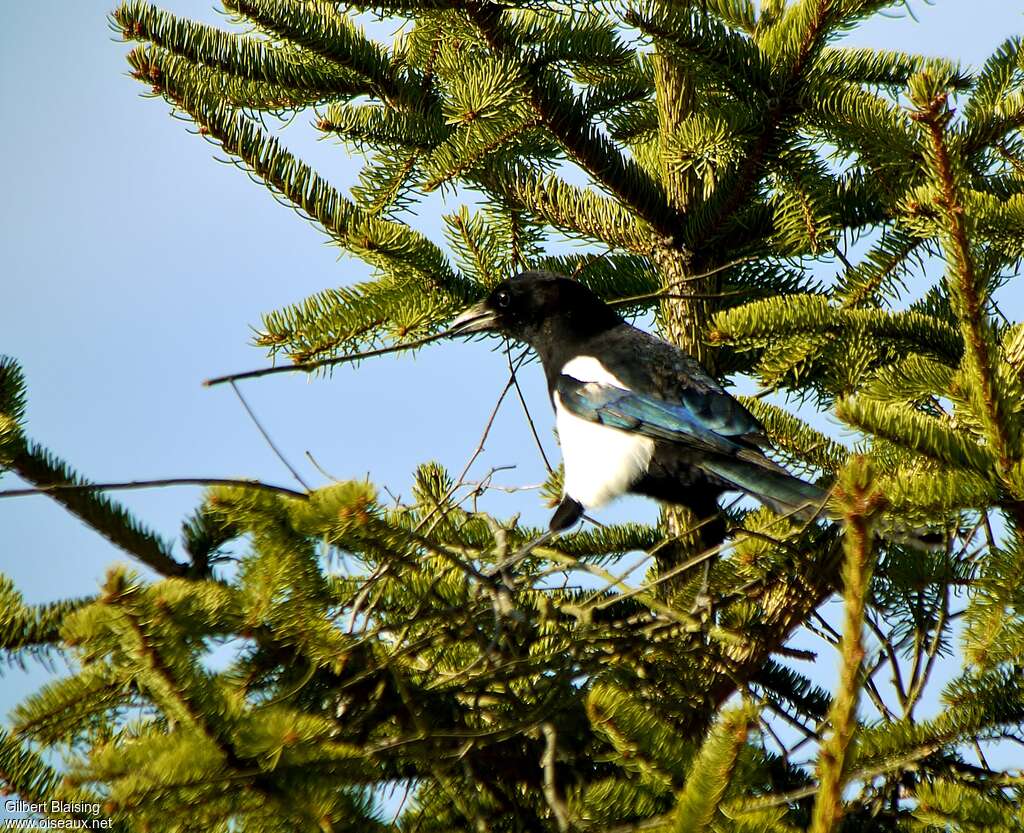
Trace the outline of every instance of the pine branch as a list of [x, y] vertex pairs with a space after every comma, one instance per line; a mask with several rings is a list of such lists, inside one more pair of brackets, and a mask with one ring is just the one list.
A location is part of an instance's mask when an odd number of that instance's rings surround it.
[[882, 479], [894, 512], [899, 516], [909, 516], [921, 521], [937, 516], [947, 517], [961, 510], [970, 509], [982, 510], [986, 507], [998, 505], [1001, 499], [1001, 490], [991, 477], [985, 477], [964, 469], [954, 468], [936, 470], [930, 467], [922, 467], [920, 471], [903, 470]]
[[778, 22], [764, 29], [757, 41], [757, 62], [769, 56], [787, 67], [782, 74], [776, 71], [767, 86], [756, 81], [750, 87], [763, 90], [767, 98], [759, 108], [759, 132], [742, 166], [731, 183], [727, 193], [715, 200], [707, 217], [701, 219], [706, 239], [713, 240], [726, 230], [730, 221], [752, 194], [772, 160], [779, 154], [783, 146], [783, 125], [800, 114], [806, 105], [802, 92], [808, 85], [808, 78], [832, 28], [867, 12], [869, 4], [861, 3], [857, 9], [839, 10], [831, 0], [802, 0], [788, 6]]
[[746, 105], [760, 111], [772, 93], [773, 84], [771, 68], [755, 41], [746, 35], [734, 31], [714, 17], [704, 3], [689, 3], [669, 4], [649, 2], [628, 10], [624, 17], [625, 21], [654, 39], [660, 51], [665, 52], [690, 71], [712, 79], [715, 84], [725, 88]]
[[6, 575], [0, 574], [0, 610], [4, 611], [0, 618], [0, 655], [9, 662], [23, 665], [22, 654], [45, 656], [44, 651], [58, 647], [61, 641], [60, 629], [65, 617], [91, 602], [89, 598], [70, 599], [39, 605], [25, 605], [23, 597], [16, 589], [13, 583]]
[[[410, 340], [413, 333], [436, 330], [437, 322], [451, 318], [466, 302], [445, 293], [431, 291], [431, 283], [417, 274], [409, 275], [383, 275], [374, 281], [324, 290], [305, 299], [301, 302], [265, 315], [255, 343], [270, 348], [272, 355], [284, 350], [293, 364], [292, 368], [328, 367], [336, 363], [331, 358], [340, 350], [376, 346], [388, 335], [395, 342], [392, 346], [351, 354], [357, 356], [380, 355], [379, 350], [392, 351], [407, 343], [411, 349], [435, 339], [430, 335]], [[468, 275], [459, 277], [471, 299], [480, 295], [482, 291]]]
[[308, 102], [322, 101], [337, 95], [349, 96], [370, 91], [372, 87], [350, 71], [320, 59], [316, 55], [291, 47], [276, 47], [264, 40], [238, 35], [174, 16], [142, 0], [129, 0], [112, 12], [112, 18], [126, 40], [147, 41], [193, 63], [266, 85], [295, 91], [302, 90]]
[[[102, 825], [104, 829], [125, 833], [130, 829], [125, 824], [107, 817], [107, 810], [99, 794], [69, 789], [61, 780], [59, 772], [45, 762], [42, 757], [17, 738], [0, 729], [0, 791], [4, 796], [15, 795], [22, 801], [43, 808], [42, 813], [52, 826], [79, 829], [88, 829]], [[103, 812], [92, 812], [94, 807]], [[12, 814], [8, 819], [16, 819]]]
[[[939, 206], [943, 213], [945, 233], [943, 242], [947, 260], [951, 267], [957, 290], [954, 295], [958, 303], [958, 316], [965, 343], [965, 361], [979, 384], [980, 414], [1001, 472], [1007, 473], [1019, 453], [1015, 439], [1009, 436], [1006, 428], [1012, 408], [1004, 400], [996, 380], [990, 339], [985, 324], [985, 313], [979, 291], [979, 279], [969, 238], [968, 228], [944, 134], [945, 127], [951, 117], [945, 94], [925, 96], [926, 90], [917, 90], [914, 99], [918, 109], [912, 116], [925, 127], [931, 143], [931, 151], [935, 172], [941, 192]], [[1017, 519], [1024, 523], [1024, 510]]]
[[125, 675], [106, 662], [91, 664], [74, 675], [50, 682], [19, 704], [12, 713], [13, 728], [19, 736], [29, 737], [41, 744], [73, 743], [87, 733], [100, 718], [126, 706], [138, 705], [138, 690], [125, 680]]
[[427, 114], [393, 109], [385, 105], [373, 104], [357, 105], [333, 102], [329, 105], [324, 116], [317, 123], [318, 129], [326, 133], [336, 133], [359, 150], [369, 147], [382, 151], [392, 151], [396, 146], [422, 152], [434, 147], [448, 136], [452, 129], [442, 122], [440, 114], [433, 111]]
[[218, 478], [164, 478], [155, 480], [108, 483], [54, 483], [30, 489], [18, 489], [0, 490], [0, 498], [9, 498], [68, 491], [82, 492], [117, 491], [153, 488], [160, 488], [168, 486], [235, 486], [267, 491], [306, 501], [310, 496], [306, 493], [254, 480], [245, 480]]
[[274, 192], [283, 195], [300, 211], [316, 221], [343, 246], [377, 267], [398, 276], [417, 276], [438, 288], [439, 292], [456, 296], [462, 304], [475, 294], [459, 276], [455, 275], [442, 252], [422, 235], [403, 224], [380, 219], [366, 213], [342, 195], [248, 119], [225, 105], [223, 101], [211, 100], [206, 93], [173, 74], [172, 66], [158, 61], [157, 74], [149, 76], [171, 100], [189, 114], [200, 126], [200, 130], [220, 142], [226, 151], [237, 157]]
[[[161, 78], [168, 73], [180, 81], [238, 107], [281, 115], [321, 103], [338, 92], [327, 94], [317, 89], [282, 86], [230, 74], [189, 60], [152, 45], [145, 45], [132, 50], [126, 57], [135, 79], [152, 83], [154, 92], [162, 91]], [[358, 95], [361, 87], [349, 85], [347, 95]]]
[[892, 297], [901, 286], [903, 277], [910, 268], [910, 263], [919, 253], [921, 249], [927, 250], [927, 241], [897, 230], [883, 235], [882, 239], [866, 254], [856, 266], [850, 265], [840, 277], [835, 292], [845, 308], [860, 308], [878, 305], [883, 297]]
[[674, 811], [671, 829], [675, 833], [698, 833], [712, 829], [722, 801], [732, 779], [739, 755], [745, 744], [752, 718], [751, 708], [747, 708], [723, 714], [704, 742], [688, 774], [685, 786]]
[[989, 57], [975, 80], [972, 94], [964, 109], [964, 115], [968, 123], [986, 119], [992, 112], [1000, 107], [1002, 100], [1018, 86], [1018, 69], [1021, 56], [1022, 42], [1020, 36], [1013, 36], [1004, 41]]
[[19, 741], [12, 737], [6, 732], [0, 729], [0, 781], [4, 786], [5, 794], [15, 793], [28, 803], [45, 804], [59, 780], [59, 775]]
[[729, 344], [747, 348], [777, 345], [782, 338], [792, 335], [811, 334], [846, 336], [857, 330], [869, 334], [872, 338], [930, 355], [953, 366], [958, 365], [964, 353], [962, 335], [946, 321], [936, 316], [913, 311], [891, 313], [883, 310], [854, 310], [835, 307], [825, 295], [800, 294], [760, 300], [717, 313], [709, 337], [713, 342]]
[[508, 176], [487, 177], [484, 181], [514, 205], [567, 234], [576, 235], [636, 254], [646, 254], [651, 250], [653, 228], [616, 202], [587, 189], [577, 188], [553, 174], [541, 179], [522, 171], [517, 171]]
[[741, 688], [757, 674], [769, 657], [785, 644], [790, 635], [838, 586], [842, 552], [839, 539], [827, 531], [812, 547], [802, 548], [800, 562], [785, 578], [774, 582], [767, 582], [757, 597], [759, 609], [757, 637], [740, 644], [716, 646], [701, 663], [712, 670], [705, 689], [707, 701], [719, 708], [736, 690]]
[[[806, 524], [732, 503], [704, 524], [597, 526], [537, 547], [513, 570], [499, 571], [539, 530], [477, 511], [495, 472], [469, 483], [430, 463], [418, 469], [411, 497], [384, 506], [368, 481], [337, 483], [307, 494], [231, 481], [215, 488], [182, 529], [188, 572], [150, 584], [113, 575], [101, 600], [76, 607], [31, 607], [0, 585], [0, 646], [75, 648], [83, 668], [30, 699], [14, 719], [48, 761], [59, 746], [83, 752], [53, 776], [94, 785], [124, 822], [149, 828], [383, 830], [370, 805], [391, 784], [409, 785], [411, 800], [394, 827], [426, 833], [472, 830], [695, 829], [797, 833], [813, 817], [815, 828], [1011, 824], [1006, 771], [964, 763], [968, 745], [1021, 732], [1020, 546], [987, 521], [992, 510], [1024, 508], [1023, 328], [1003, 319], [994, 295], [1019, 265], [1024, 203], [1020, 42], [1007, 42], [974, 81], [951, 62], [835, 44], [844, 29], [896, 0], [658, 0], [624, 8], [449, 0], [398, 0], [383, 7], [318, 0], [227, 0], [240, 34], [192, 23], [131, 0], [114, 13], [123, 35], [146, 42], [128, 56], [135, 70], [241, 167], [375, 269], [370, 282], [325, 290], [263, 318], [258, 343], [298, 363], [239, 375], [313, 371], [447, 339], [441, 324], [500, 280], [526, 268], [550, 268], [578, 279], [621, 309], [656, 312], [663, 333], [725, 374], [738, 370], [837, 411], [866, 432], [879, 477], [869, 483], [858, 457], [783, 409], [749, 398], [786, 467], [837, 485], [830, 507], [847, 525]], [[260, 115], [325, 104], [318, 127], [369, 158], [348, 198], [261, 130]], [[772, 656], [815, 659], [788, 640], [844, 584], [847, 617], [840, 676], [826, 727], [829, 697]], [[54, 462], [34, 490], [61, 496], [171, 558], [171, 550], [110, 505]], [[945, 691], [942, 714], [932, 720], [912, 719], [950, 638], [949, 620], [966, 616], [970, 668]], [[429, 189], [466, 188], [487, 199], [486, 207], [445, 210], [445, 240], [431, 241], [400, 221]], [[0, 463], [25, 453], [23, 385], [13, 364], [0, 361]], [[362, 11], [402, 19], [393, 49], [367, 38], [356, 25]], [[732, 529], [732, 541], [673, 559], [671, 549], [713, 529]], [[864, 668], [864, 604], [873, 604], [884, 651]], [[906, 715], [888, 709], [873, 680], [892, 663]], [[937, 94], [972, 90], [954, 123], [928, 109]], [[808, 279], [810, 259], [843, 263], [835, 287]], [[863, 683], [885, 722], [857, 723], [856, 699]], [[760, 720], [721, 711], [736, 693], [756, 697]], [[917, 531], [943, 528], [946, 550], [916, 551]], [[580, 253], [554, 254], [545, 248], [552, 233], [588, 243]], [[794, 751], [821, 742], [820, 785]], [[924, 268], [940, 241], [949, 269], [943, 278]], [[935, 284], [898, 306], [910, 277]], [[960, 587], [970, 590], [967, 612], [948, 610]], [[779, 720], [801, 734], [795, 747], [774, 730]], [[543, 485], [546, 497], [562, 498], [559, 471]], [[209, 649], [224, 643], [232, 658], [222, 669]], [[217, 581], [200, 579], [213, 565], [231, 560]], [[899, 106], [908, 86], [921, 119]], [[871, 581], [875, 527], [882, 566]], [[704, 570], [711, 611], [698, 604]]]
[[773, 661], [769, 660], [761, 670], [752, 678], [751, 683], [770, 692], [776, 697], [791, 704], [797, 714], [814, 723], [818, 723], [826, 717], [831, 699], [827, 691], [813, 684], [809, 678]]
[[83, 481], [62, 462], [34, 443], [29, 443], [12, 456], [4, 460], [4, 464], [24, 479], [49, 492], [55, 500], [116, 546], [160, 574], [167, 576], [183, 576], [189, 573], [189, 566], [174, 559], [170, 546], [140, 524], [123, 508], [87, 488], [65, 488], [69, 485], [73, 487], [89, 487], [88, 481]]
[[1018, 663], [1024, 660], [1024, 626], [1021, 615], [1024, 611], [1024, 541], [1016, 535], [1007, 545], [992, 552], [987, 563], [983, 565], [976, 588], [976, 595], [972, 598], [966, 614], [965, 655], [982, 669], [991, 670], [1003, 663]]
[[880, 368], [861, 390], [861, 394], [881, 401], [932, 405], [935, 397], [949, 397], [959, 405], [964, 402], [962, 395], [957, 395], [956, 371], [948, 365], [919, 355], [909, 355], [903, 359]]
[[398, 71], [392, 58], [377, 44], [367, 39], [339, 9], [336, 4], [320, 0], [297, 3], [292, 0], [225, 0], [225, 8], [249, 18], [281, 38], [299, 45], [331, 62], [354, 72], [367, 80], [378, 95], [411, 110], [425, 108], [433, 101], [430, 94], [425, 95], [418, 79], [406, 77]]
[[608, 739], [623, 762], [642, 771], [647, 779], [669, 786], [683, 782], [693, 756], [693, 744], [680, 737], [677, 727], [657, 714], [633, 691], [605, 682], [599, 682], [588, 692], [586, 705], [588, 717], [595, 730]]
[[0, 472], [4, 470], [6, 458], [17, 451], [24, 443], [21, 424], [23, 419], [26, 405], [26, 388], [24, 378], [19, 364], [11, 357], [0, 355]]
[[[474, 109], [465, 114], [466, 123], [433, 148], [423, 161], [424, 177], [422, 187], [425, 192], [433, 191], [459, 178], [475, 179], [477, 170], [493, 162], [496, 156], [514, 151], [515, 142], [525, 139], [538, 123], [537, 117], [517, 102], [506, 100], [498, 102], [499, 112], [480, 112]], [[449, 116], [449, 121], [463, 119], [461, 115]]]
[[815, 65], [814, 73], [830, 79], [841, 79], [857, 85], [903, 88], [914, 74], [927, 71], [947, 77], [949, 86], [958, 91], [970, 91], [974, 80], [956, 64], [939, 59], [922, 57], [911, 53], [882, 49], [846, 47], [825, 47]]
[[[623, 156], [589, 123], [582, 116], [582, 109], [572, 92], [549, 73], [542, 72], [526, 78], [525, 83], [533, 106], [543, 124], [562, 145], [571, 159], [666, 238], [674, 238], [678, 220], [668, 208], [659, 186], [631, 160]], [[483, 34], [491, 47], [500, 56], [514, 56], [513, 43], [503, 25], [501, 7], [491, 3], [469, 6], [465, 12]]]
[[625, 42], [612, 19], [595, 9], [579, 8], [571, 15], [562, 14], [556, 9], [539, 9], [533, 15], [519, 15], [508, 20], [508, 36], [510, 40], [532, 46], [530, 66], [538, 70], [556, 65], [570, 69], [579, 80], [601, 77], [609, 70], [618, 71], [636, 59], [631, 45]]
[[837, 472], [846, 461], [849, 453], [844, 446], [822, 433], [812, 428], [803, 421], [780, 408], [756, 397], [744, 396], [738, 398], [757, 418], [764, 426], [768, 436], [790, 464], [802, 465], [809, 470], [813, 468], [829, 473]]
[[842, 793], [848, 771], [847, 752], [857, 728], [856, 711], [862, 679], [862, 668], [865, 651], [862, 639], [865, 605], [875, 559], [872, 549], [872, 520], [884, 503], [884, 498], [873, 485], [873, 473], [862, 458], [855, 458], [843, 471], [835, 493], [837, 502], [843, 505], [845, 559], [843, 569], [844, 618], [839, 686], [829, 711], [828, 723], [831, 731], [822, 744], [818, 764], [819, 788], [810, 826], [811, 833], [831, 833], [843, 816]]
[[836, 406], [836, 414], [847, 423], [906, 448], [916, 451], [942, 463], [969, 470], [982, 477], [990, 476], [997, 464], [992, 451], [950, 425], [948, 421], [928, 416], [918, 410], [901, 405], [885, 404], [869, 398], [858, 397], [839, 401]]

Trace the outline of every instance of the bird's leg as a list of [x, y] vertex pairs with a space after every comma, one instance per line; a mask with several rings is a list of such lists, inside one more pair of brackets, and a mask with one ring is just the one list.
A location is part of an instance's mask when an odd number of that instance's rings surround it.
[[583, 515], [584, 509], [582, 504], [567, 495], [566, 494], [557, 508], [549, 523], [549, 529], [553, 532], [559, 532], [569, 528], [577, 523]]

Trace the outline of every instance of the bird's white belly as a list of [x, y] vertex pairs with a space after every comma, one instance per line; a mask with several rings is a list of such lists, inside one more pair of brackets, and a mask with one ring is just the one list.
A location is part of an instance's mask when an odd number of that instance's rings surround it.
[[598, 507], [626, 492], [646, 471], [654, 451], [654, 441], [642, 436], [588, 421], [576, 416], [565, 409], [556, 392], [555, 399], [556, 422], [564, 465], [564, 493], [587, 508]]
[[[564, 464], [564, 493], [587, 508], [598, 507], [626, 492], [646, 471], [654, 451], [654, 441], [646, 437], [585, 420], [565, 409], [556, 392], [555, 401], [556, 421]], [[563, 374], [583, 382], [597, 382], [624, 389], [628, 388], [595, 357], [580, 355], [567, 362], [562, 369]]]

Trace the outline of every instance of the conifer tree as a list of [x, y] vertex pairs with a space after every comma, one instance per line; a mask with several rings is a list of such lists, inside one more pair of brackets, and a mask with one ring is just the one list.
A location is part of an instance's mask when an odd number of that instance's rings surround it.
[[[495, 568], [538, 531], [473, 509], [460, 482], [434, 462], [418, 468], [413, 502], [390, 506], [368, 482], [342, 482], [299, 493], [255, 483], [215, 484], [181, 528], [180, 552], [24, 432], [25, 382], [13, 358], [0, 363], [0, 466], [53, 497], [149, 572], [113, 567], [94, 596], [29, 606], [9, 580], [0, 579], [0, 649], [10, 662], [64, 654], [75, 669], [24, 700], [0, 734], [0, 785], [25, 801], [63, 800], [52, 816], [77, 819], [95, 801], [116, 830], [699, 831], [1018, 831], [1023, 825], [1024, 713], [1024, 326], [1001, 315], [996, 293], [1017, 275], [1024, 243], [1024, 49], [1014, 36], [977, 71], [931, 56], [842, 46], [840, 36], [865, 18], [904, 4], [890, 0], [656, 0], [597, 5], [485, 0], [222, 0], [233, 21], [222, 30], [131, 0], [112, 13], [134, 75], [269, 190], [374, 269], [371, 281], [332, 289], [263, 317], [258, 344], [309, 372], [351, 354], [424, 343], [497, 282], [528, 266], [571, 274], [632, 315], [653, 314], [656, 328], [725, 380], [746, 373], [777, 397], [744, 400], [765, 425], [781, 461], [830, 486], [832, 523], [798, 524], [759, 508], [728, 506], [729, 537], [709, 541], [684, 513], [667, 513], [660, 524], [586, 528], [538, 549], [512, 572]], [[359, 185], [344, 195], [285, 147], [268, 117], [312, 113], [319, 131], [366, 155]], [[809, 629], [836, 647], [834, 685], [816, 686], [794, 638]], [[430, 239], [414, 227], [417, 202], [439, 188], [450, 195], [445, 240]], [[828, 411], [858, 433], [849, 445], [825, 436], [800, 416]], [[359, 24], [375, 18], [404, 22], [392, 44], [369, 38]], [[651, 568], [642, 581], [621, 578], [618, 558], [644, 550]], [[227, 669], [210, 670], [208, 649], [225, 640], [240, 647]], [[925, 551], [893, 530], [928, 530], [945, 544]], [[389, 790], [407, 794], [393, 820], [380, 803]], [[586, 243], [595, 256], [564, 255], [563, 239]], [[844, 611], [835, 622], [819, 610], [836, 593]], [[941, 697], [941, 713], [919, 717], [925, 697]], [[709, 562], [709, 605], [694, 604]], [[348, 572], [327, 570], [331, 553], [345, 553]], [[941, 663], [954, 670], [944, 687], [933, 679]], [[551, 577], [587, 577], [581, 590]]]

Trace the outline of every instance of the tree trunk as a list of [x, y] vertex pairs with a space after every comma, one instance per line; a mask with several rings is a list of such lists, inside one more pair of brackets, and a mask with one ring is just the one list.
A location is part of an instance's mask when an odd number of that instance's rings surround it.
[[[663, 337], [697, 359], [713, 376], [716, 372], [714, 356], [704, 338], [710, 315], [707, 279], [694, 279], [693, 256], [678, 239], [661, 240], [653, 256], [666, 296], [660, 304], [659, 315]], [[692, 174], [679, 171], [668, 159], [672, 139], [680, 123], [692, 113], [694, 105], [693, 86], [686, 72], [667, 55], [657, 54], [654, 59], [656, 100], [658, 112], [660, 175], [670, 204], [681, 218], [697, 199], [696, 181]], [[693, 507], [663, 507], [662, 522], [667, 535], [677, 538], [674, 543], [659, 550], [657, 557], [659, 572], [663, 573], [704, 551], [720, 544], [724, 537], [724, 525], [719, 522], [708, 522], [709, 513], [715, 515], [714, 501], [706, 501], [707, 495], [696, 495]], [[668, 595], [690, 576], [683, 574], [676, 580], [662, 583]]]

